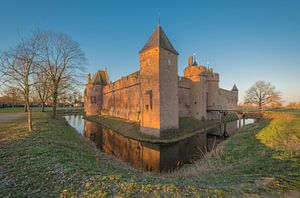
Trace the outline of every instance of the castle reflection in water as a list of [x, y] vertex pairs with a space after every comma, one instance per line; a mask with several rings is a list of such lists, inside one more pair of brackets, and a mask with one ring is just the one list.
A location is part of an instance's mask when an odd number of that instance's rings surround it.
[[157, 144], [142, 142], [128, 138], [120, 134], [102, 126], [94, 122], [84, 120], [84, 136], [87, 137], [96, 143], [97, 147], [107, 154], [113, 155], [130, 164], [134, 167], [140, 169], [147, 171], [167, 171], [172, 170], [176, 168], [182, 164], [187, 162], [191, 159], [200, 156], [202, 152], [200, 150], [206, 146], [206, 139], [204, 133], [186, 139], [182, 141], [169, 144]]
[[[81, 115], [67, 115], [69, 116], [64, 116], [70, 125], [76, 129], [80, 133], [91, 140], [96, 143], [97, 147], [105, 153], [111, 155], [115, 156], [134, 167], [140, 169], [147, 171], [153, 171], [157, 172], [174, 170], [184, 164], [199, 158], [206, 152], [211, 150], [220, 140], [215, 141], [215, 137], [207, 136], [205, 132], [193, 136], [180, 141], [167, 144], [148, 143], [139, 141], [126, 137], [119, 133], [102, 126], [95, 122], [84, 120]], [[237, 128], [237, 121], [227, 123], [227, 130], [231, 135]]]

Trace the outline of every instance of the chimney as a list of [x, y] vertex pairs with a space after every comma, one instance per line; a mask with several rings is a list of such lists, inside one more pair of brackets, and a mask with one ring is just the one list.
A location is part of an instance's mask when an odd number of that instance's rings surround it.
[[193, 56], [189, 56], [188, 62], [188, 66], [192, 66], [193, 64]]

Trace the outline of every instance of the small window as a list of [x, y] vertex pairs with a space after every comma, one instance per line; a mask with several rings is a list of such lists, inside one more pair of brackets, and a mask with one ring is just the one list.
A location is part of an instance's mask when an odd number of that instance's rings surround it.
[[91, 102], [92, 104], [96, 103], [96, 97], [94, 96], [91, 97]]
[[147, 90], [145, 94], [145, 102], [146, 108], [147, 110], [152, 109], [152, 90]]
[[197, 104], [196, 100], [195, 103], [196, 104]]

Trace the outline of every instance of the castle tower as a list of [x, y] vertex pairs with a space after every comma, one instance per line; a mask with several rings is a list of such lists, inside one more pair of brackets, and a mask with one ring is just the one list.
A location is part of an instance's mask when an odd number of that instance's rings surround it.
[[202, 66], [197, 66], [197, 61], [193, 60], [193, 56], [190, 56], [188, 61], [189, 65], [184, 70], [184, 76], [192, 81], [191, 86], [191, 92], [190, 99], [191, 103], [190, 104], [191, 116], [199, 120], [203, 118], [206, 118], [206, 99], [207, 95], [206, 93], [207, 87], [206, 83], [207, 75], [207, 71], [206, 67]]
[[102, 91], [104, 86], [108, 84], [108, 76], [106, 67], [104, 71], [100, 70], [94, 75], [92, 79], [90, 74], [88, 74], [88, 81], [84, 94], [84, 110], [86, 114], [86, 115], [90, 116], [91, 115], [99, 115], [101, 114], [102, 104]]
[[238, 98], [238, 89], [236, 85], [237, 84], [234, 84], [231, 90], [234, 94], [235, 96], [236, 101], [235, 101], [234, 105], [235, 104], [234, 108], [237, 108]]
[[174, 48], [159, 24], [158, 26], [140, 52], [140, 68], [141, 90], [141, 108], [142, 112], [141, 119], [141, 131], [144, 133], [155, 136], [160, 137], [164, 135], [164, 131], [168, 129], [178, 129], [178, 57], [178, 53]]
[[[212, 68], [210, 68], [208, 69], [207, 88], [207, 108], [208, 110], [217, 109], [219, 110], [224, 108], [224, 104], [219, 100], [221, 99], [219, 95], [219, 75], [218, 73], [214, 73]], [[218, 113], [217, 111], [210, 111], [208, 115], [208, 119], [218, 119], [219, 114]], [[227, 108], [226, 106], [225, 108]]]

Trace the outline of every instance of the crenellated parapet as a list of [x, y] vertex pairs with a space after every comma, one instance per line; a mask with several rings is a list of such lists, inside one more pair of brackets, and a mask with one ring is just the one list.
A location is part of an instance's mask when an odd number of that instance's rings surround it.
[[197, 119], [205, 119], [206, 117], [206, 105], [207, 99], [206, 101], [207, 93], [207, 81], [208, 71], [206, 67], [204, 66], [198, 65], [196, 61], [191, 55], [188, 62], [189, 64], [184, 70], [184, 78], [188, 79], [191, 81], [190, 86], [190, 90], [189, 111], [191, 116]]
[[188, 66], [184, 68], [183, 76], [178, 76], [178, 53], [173, 46], [162, 29], [159, 25], [153, 33], [139, 53], [140, 57], [140, 70], [119, 79], [114, 82], [109, 81], [107, 70], [99, 70], [92, 76], [88, 73], [86, 88], [84, 92], [84, 110], [87, 115], [104, 115], [121, 118], [139, 123], [141, 133], [158, 137], [162, 137], [171, 131], [179, 128], [179, 117], [192, 117], [199, 120], [210, 119], [219, 119], [218, 111], [213, 111], [210, 109], [227, 108], [236, 107], [238, 99], [238, 90], [235, 84], [231, 90], [219, 89], [219, 74], [214, 72], [212, 68], [197, 64], [195, 57], [191, 56], [188, 59]]
[[191, 78], [201, 76], [207, 77], [208, 73], [207, 68], [204, 66], [189, 66], [184, 69], [184, 77], [189, 78]]
[[214, 72], [213, 69], [214, 68], [207, 68], [207, 80], [210, 81], [215, 81], [219, 82], [219, 74]]
[[178, 87], [181, 88], [185, 88], [189, 89], [191, 85], [191, 83], [192, 81], [188, 78], [182, 76], [178, 76]]
[[119, 79], [117, 81], [110, 83], [105, 86], [104, 86], [103, 90], [103, 94], [107, 94], [111, 92], [123, 89], [125, 89], [131, 86], [134, 86], [140, 83], [140, 73], [141, 72], [137, 71]]

